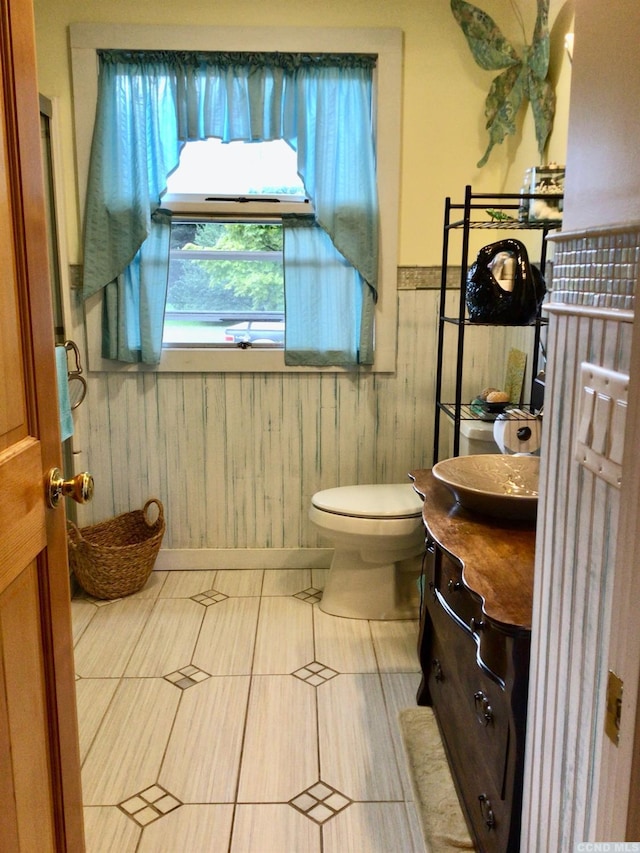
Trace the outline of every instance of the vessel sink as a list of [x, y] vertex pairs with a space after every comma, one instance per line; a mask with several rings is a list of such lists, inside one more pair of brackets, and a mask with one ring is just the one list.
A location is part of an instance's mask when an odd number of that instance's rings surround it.
[[451, 491], [459, 504], [469, 510], [496, 517], [515, 519], [534, 519], [537, 511], [540, 457], [521, 455], [480, 454], [450, 458], [437, 463], [432, 470], [433, 475]]

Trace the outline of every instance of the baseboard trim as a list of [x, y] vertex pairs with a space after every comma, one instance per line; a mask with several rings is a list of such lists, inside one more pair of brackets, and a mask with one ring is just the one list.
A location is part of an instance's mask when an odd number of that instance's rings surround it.
[[328, 568], [333, 554], [333, 549], [311, 548], [262, 548], [206, 549], [161, 549], [155, 564], [155, 570], [167, 571], [174, 570], [213, 570], [226, 569], [241, 570], [245, 569]]

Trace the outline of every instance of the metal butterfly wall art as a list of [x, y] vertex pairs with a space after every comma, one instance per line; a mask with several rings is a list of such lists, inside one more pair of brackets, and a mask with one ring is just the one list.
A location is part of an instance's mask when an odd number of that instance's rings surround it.
[[538, 150], [542, 157], [553, 123], [555, 111], [555, 93], [547, 78], [549, 66], [549, 29], [548, 22], [549, 0], [537, 0], [537, 16], [531, 45], [525, 44], [519, 53], [504, 36], [492, 18], [482, 10], [464, 0], [451, 0], [451, 9], [465, 36], [477, 64], [485, 70], [502, 70], [494, 79], [485, 102], [486, 127], [489, 133], [489, 144], [477, 167], [485, 165], [494, 146], [503, 142], [506, 136], [515, 134], [517, 116], [524, 99], [528, 98], [532, 106]]

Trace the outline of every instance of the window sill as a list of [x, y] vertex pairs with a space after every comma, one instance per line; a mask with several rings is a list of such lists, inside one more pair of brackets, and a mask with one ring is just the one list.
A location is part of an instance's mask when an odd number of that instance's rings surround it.
[[91, 360], [90, 370], [100, 372], [214, 373], [347, 373], [356, 371], [361, 372], [392, 372], [392, 367], [386, 370], [370, 365], [352, 367], [328, 366], [289, 366], [284, 363], [284, 350], [276, 351], [256, 348], [242, 349], [199, 348], [191, 347], [183, 349], [173, 347], [163, 350], [161, 361], [158, 365], [130, 364], [100, 358]]
[[238, 347], [220, 348], [170, 346], [164, 349], [160, 363], [156, 365], [137, 363], [130, 364], [102, 358], [99, 351], [99, 342], [101, 338], [101, 302], [99, 293], [86, 302], [86, 324], [88, 341], [94, 343], [87, 348], [88, 369], [92, 372], [117, 372], [122, 373], [139, 372], [162, 373], [308, 373], [395, 372], [395, 341], [390, 341], [386, 348], [381, 341], [377, 342], [374, 365], [365, 365], [358, 367], [320, 366], [287, 366], [284, 361], [284, 350], [278, 349], [252, 347], [244, 349]]
[[98, 369], [112, 372], [131, 371], [187, 373], [191, 372], [206, 373], [270, 373], [349, 372], [355, 369], [362, 370], [373, 370], [370, 366], [359, 368], [325, 367], [299, 367], [284, 365], [284, 350], [246, 349], [197, 348], [193, 347], [182, 349], [174, 347], [163, 350], [161, 362], [157, 365], [128, 364], [101, 359], [101, 365]]

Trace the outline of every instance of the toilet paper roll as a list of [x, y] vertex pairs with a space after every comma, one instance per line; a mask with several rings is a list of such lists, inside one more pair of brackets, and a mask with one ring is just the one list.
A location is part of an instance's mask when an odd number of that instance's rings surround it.
[[533, 455], [539, 453], [541, 440], [541, 420], [521, 410], [512, 410], [498, 416], [494, 424], [494, 439], [502, 454], [524, 454]]

